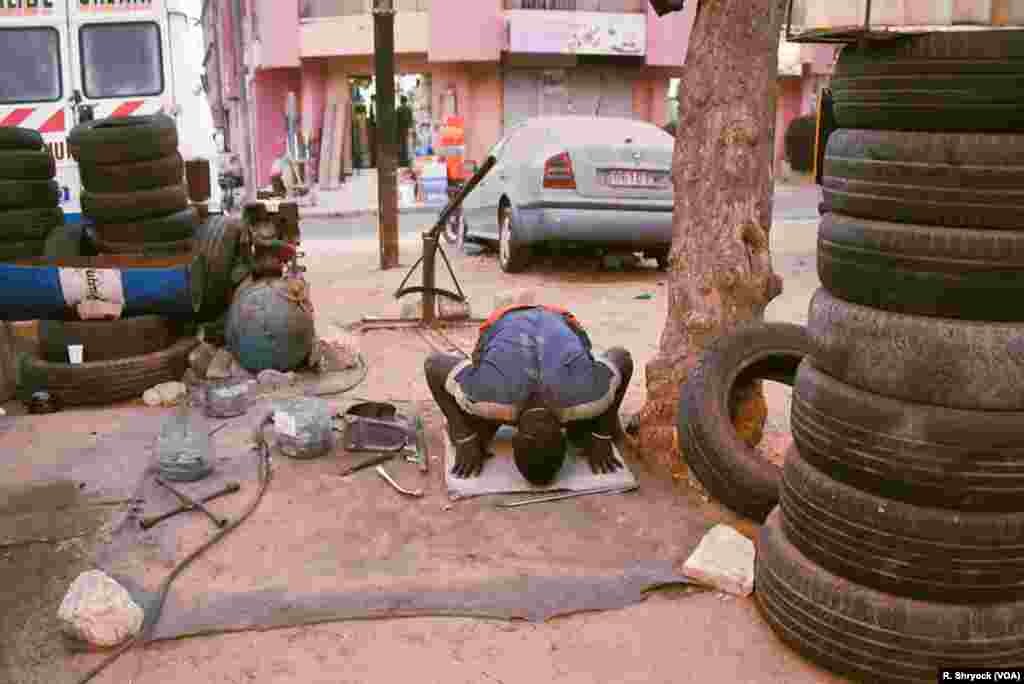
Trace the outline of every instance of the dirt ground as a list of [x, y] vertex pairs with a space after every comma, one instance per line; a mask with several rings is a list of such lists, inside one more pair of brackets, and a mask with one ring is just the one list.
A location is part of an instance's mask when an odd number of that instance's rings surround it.
[[[709, 592], [667, 590], [654, 593], [644, 602], [618, 610], [574, 615], [539, 624], [444, 617], [344, 622], [161, 642], [129, 654], [94, 681], [159, 683], [180, 681], [306, 683], [419, 681], [454, 683], [541, 681], [590, 682], [828, 682], [841, 681], [805, 662], [778, 641], [759, 616], [752, 599], [736, 599]], [[651, 263], [621, 271], [601, 270], [593, 261], [560, 259], [536, 264], [526, 274], [502, 275], [492, 254], [480, 256], [450, 255], [461, 285], [470, 295], [474, 315], [486, 316], [498, 294], [515, 289], [534, 289], [538, 300], [570, 307], [586, 325], [597, 346], [624, 345], [633, 352], [637, 370], [622, 409], [625, 416], [638, 411], [644, 398], [644, 364], [654, 356], [667, 309], [665, 278]], [[54, 613], [69, 582], [86, 564], [118, 507], [108, 505], [73, 538], [54, 543], [28, 542], [0, 548], [0, 681], [69, 683], [99, 658], [94, 655], [68, 656], [57, 634]], [[391, 296], [420, 251], [419, 240], [402, 241], [402, 269], [380, 272], [375, 241], [307, 241], [305, 262], [319, 321], [345, 326], [365, 316], [397, 317], [401, 306]], [[429, 396], [420, 365], [430, 350], [473, 345], [473, 330], [450, 330], [443, 334], [369, 332], [359, 338], [370, 368], [366, 381], [353, 393], [373, 399], [427, 403]], [[817, 284], [814, 257], [816, 222], [776, 222], [772, 240], [775, 268], [785, 279], [785, 293], [768, 308], [767, 319], [804, 322], [810, 297]], [[43, 428], [23, 446], [0, 449], [0, 518], [25, 511], [17, 492], [32, 468], [22, 460], [54, 440], [66, 443], [89, 438], [89, 412], [53, 417], [76, 425], [65, 435]], [[769, 386], [770, 429], [784, 432], [788, 425], [788, 390]], [[36, 509], [73, 507], [74, 501], [36, 497]], [[710, 523], [729, 516], [711, 509], [704, 516]], [[297, 489], [277, 496], [318, 493], [296, 484]], [[182, 556], [190, 548], [187, 537], [179, 542]], [[564, 511], [586, 510], [569, 502]], [[267, 517], [279, 518], [273, 503]]]

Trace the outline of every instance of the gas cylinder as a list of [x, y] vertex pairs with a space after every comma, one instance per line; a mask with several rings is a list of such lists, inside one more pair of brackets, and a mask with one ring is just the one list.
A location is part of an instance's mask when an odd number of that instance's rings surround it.
[[284, 277], [243, 281], [237, 290], [226, 317], [225, 336], [228, 349], [232, 351], [242, 366], [253, 373], [269, 369], [285, 372], [299, 368], [308, 358], [312, 350], [315, 338], [313, 312], [306, 281], [300, 278]]

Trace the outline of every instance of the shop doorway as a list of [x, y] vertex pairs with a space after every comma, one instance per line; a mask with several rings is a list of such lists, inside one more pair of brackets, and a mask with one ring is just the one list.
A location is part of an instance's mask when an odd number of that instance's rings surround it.
[[[428, 154], [432, 144], [431, 81], [429, 74], [404, 73], [395, 76], [395, 98], [398, 145], [399, 167], [409, 167], [417, 155]], [[351, 129], [350, 162], [353, 173], [377, 167], [376, 152], [376, 141], [378, 118], [376, 98], [377, 80], [372, 76], [357, 76], [349, 78], [351, 109]]]

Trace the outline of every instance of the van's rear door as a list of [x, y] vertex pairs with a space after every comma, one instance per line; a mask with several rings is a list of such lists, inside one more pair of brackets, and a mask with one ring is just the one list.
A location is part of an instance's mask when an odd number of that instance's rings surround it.
[[169, 51], [165, 0], [72, 0], [70, 4], [70, 35], [76, 62], [72, 77], [85, 105], [92, 106], [95, 118], [156, 114], [161, 108], [170, 109], [172, 102]]
[[78, 172], [67, 151], [66, 136], [72, 124], [70, 102], [74, 89], [71, 79], [67, 0], [1, 0], [0, 5], [0, 68], [3, 74], [0, 78], [0, 126], [15, 126], [39, 130], [57, 161], [59, 181], [62, 187], [62, 207], [72, 217], [80, 212], [78, 205]]

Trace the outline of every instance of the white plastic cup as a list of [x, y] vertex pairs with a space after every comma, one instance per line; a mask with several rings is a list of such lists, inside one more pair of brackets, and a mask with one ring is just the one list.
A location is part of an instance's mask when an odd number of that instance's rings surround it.
[[70, 364], [74, 365], [83, 363], [84, 351], [84, 345], [68, 345], [68, 355]]

